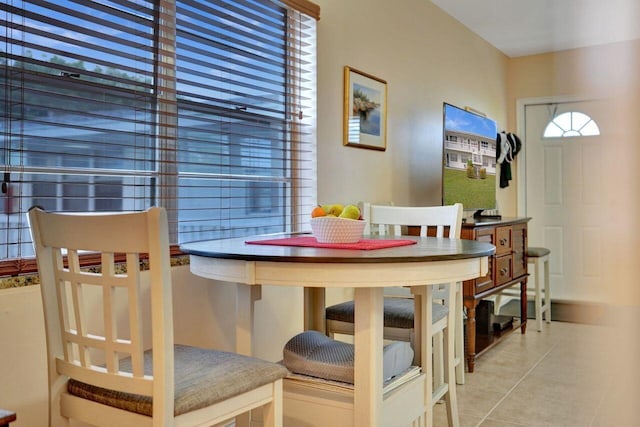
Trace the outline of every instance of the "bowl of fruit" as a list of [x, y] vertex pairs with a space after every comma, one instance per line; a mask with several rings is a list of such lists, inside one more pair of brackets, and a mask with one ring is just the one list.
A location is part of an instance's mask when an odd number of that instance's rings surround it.
[[356, 243], [361, 239], [366, 222], [362, 220], [359, 208], [354, 205], [345, 205], [335, 204], [333, 205], [324, 205], [316, 207], [312, 212], [312, 217], [310, 222], [313, 235], [319, 243]]

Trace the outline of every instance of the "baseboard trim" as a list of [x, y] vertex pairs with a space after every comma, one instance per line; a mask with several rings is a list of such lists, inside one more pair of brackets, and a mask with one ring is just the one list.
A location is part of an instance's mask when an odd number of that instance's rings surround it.
[[[576, 323], [589, 324], [605, 324], [607, 320], [607, 315], [610, 309], [606, 304], [598, 303], [577, 301], [551, 300], [551, 320]], [[520, 316], [520, 304], [519, 299], [513, 299], [501, 307], [500, 313], [515, 316]], [[535, 309], [533, 300], [529, 300], [527, 310], [528, 318], [535, 318]]]
[[[561, 321], [588, 324], [605, 324], [608, 308], [605, 304], [589, 302], [565, 301], [557, 301], [551, 300], [551, 315], [552, 321]], [[533, 302], [532, 303], [531, 313], [534, 313]]]

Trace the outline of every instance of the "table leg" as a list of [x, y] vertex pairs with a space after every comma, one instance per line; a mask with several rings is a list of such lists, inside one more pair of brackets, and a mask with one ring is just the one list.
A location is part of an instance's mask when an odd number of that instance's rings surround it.
[[466, 329], [466, 355], [468, 370], [468, 372], [473, 373], [474, 371], [476, 351], [476, 311], [477, 301], [474, 299], [465, 299], [464, 303], [467, 310]]
[[236, 352], [243, 355], [253, 355], [252, 346], [253, 324], [254, 318], [254, 302], [261, 299], [261, 285], [249, 285], [238, 283], [236, 290]]
[[383, 365], [382, 357], [383, 335], [383, 288], [355, 288], [355, 326], [354, 343], [355, 347], [354, 376], [354, 426], [381, 427], [383, 396], [382, 391], [383, 377], [382, 373]]
[[326, 334], [325, 311], [325, 288], [315, 288], [304, 287], [304, 330], [315, 330]]

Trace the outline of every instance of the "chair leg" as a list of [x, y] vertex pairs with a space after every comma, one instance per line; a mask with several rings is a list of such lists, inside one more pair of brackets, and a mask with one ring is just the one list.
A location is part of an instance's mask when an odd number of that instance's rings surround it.
[[499, 294], [495, 295], [494, 306], [494, 315], [499, 315], [502, 301], [502, 295], [501, 293], [497, 293]]
[[283, 380], [279, 380], [273, 383], [273, 400], [263, 406], [263, 414], [262, 427], [282, 427], [283, 423]]
[[443, 341], [444, 340], [442, 331], [433, 336], [433, 385], [433, 390], [437, 389], [441, 385], [445, 383], [445, 376], [444, 372], [446, 368], [446, 362], [447, 360], [444, 354]]

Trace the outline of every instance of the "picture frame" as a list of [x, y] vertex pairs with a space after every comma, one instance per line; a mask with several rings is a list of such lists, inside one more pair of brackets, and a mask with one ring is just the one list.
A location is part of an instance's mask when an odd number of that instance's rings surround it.
[[343, 123], [343, 145], [382, 151], [386, 151], [387, 141], [387, 81], [345, 65], [344, 70], [344, 100]]

